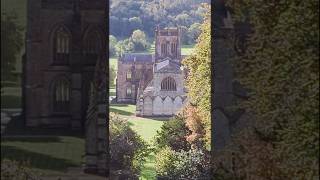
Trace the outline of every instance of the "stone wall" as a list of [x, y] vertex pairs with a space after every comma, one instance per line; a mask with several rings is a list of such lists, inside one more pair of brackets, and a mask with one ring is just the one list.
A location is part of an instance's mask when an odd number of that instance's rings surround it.
[[171, 116], [178, 112], [183, 106], [186, 102], [186, 97], [176, 96], [178, 97], [169, 97], [171, 96], [161, 97], [162, 96], [150, 97], [148, 96], [143, 99], [143, 106], [141, 115], [144, 116]]
[[232, 137], [237, 135], [236, 134], [240, 131], [250, 125], [250, 115], [243, 109], [236, 105], [239, 101], [247, 98], [247, 94], [245, 90], [236, 79], [234, 62], [237, 51], [236, 47], [239, 47], [239, 44], [234, 44], [240, 42], [238, 38], [243, 39], [248, 29], [241, 27], [240, 30], [238, 25], [233, 25], [230, 13], [227, 9], [223, 1], [217, 0], [214, 5], [216, 7], [215, 12], [213, 17], [214, 23], [213, 25], [215, 33], [213, 37], [213, 77], [213, 111], [212, 115], [213, 125], [212, 143], [213, 147], [213, 157], [215, 160], [214, 164], [223, 164], [228, 170], [232, 171], [234, 158], [232, 153], [237, 149], [232, 144]]
[[[120, 60], [118, 62], [117, 83], [116, 81], [117, 102], [122, 103], [131, 103], [135, 104], [136, 102], [138, 90], [140, 83], [143, 83], [145, 87], [149, 81], [153, 78], [153, 63], [151, 59], [150, 62], [144, 63], [125, 63]], [[132, 88], [132, 95], [128, 97], [126, 93], [127, 88]], [[132, 73], [132, 78], [131, 80], [127, 80], [126, 76], [129, 71], [133, 72]], [[131, 87], [134, 85], [134, 88]]]
[[99, 174], [104, 176], [108, 174], [108, 162], [107, 158], [108, 140], [108, 133], [107, 135], [108, 127], [107, 122], [106, 122], [108, 114], [107, 113], [106, 99], [106, 95], [105, 91], [97, 91], [92, 97], [91, 95], [92, 100], [88, 111], [88, 115], [86, 123], [85, 122], [86, 128], [86, 132], [85, 161], [84, 172], [89, 173]]

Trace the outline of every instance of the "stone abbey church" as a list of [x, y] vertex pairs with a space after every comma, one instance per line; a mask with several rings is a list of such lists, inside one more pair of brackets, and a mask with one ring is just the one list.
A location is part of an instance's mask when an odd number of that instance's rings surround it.
[[171, 116], [181, 109], [186, 100], [186, 91], [184, 87], [184, 81], [186, 74], [181, 65], [181, 61], [183, 58], [181, 54], [181, 42], [180, 38], [181, 32], [179, 28], [170, 28], [160, 29], [158, 26], [155, 32], [155, 54], [128, 53], [119, 57], [118, 64], [118, 68], [116, 86], [117, 103], [131, 103], [136, 104], [136, 116]]
[[106, 12], [107, 4], [107, 0], [27, 0], [27, 18], [26, 51], [23, 68], [24, 75], [23, 84], [23, 110], [26, 127], [57, 128], [83, 130], [85, 131], [86, 144], [84, 158], [85, 163], [84, 172], [97, 173], [105, 175], [108, 171], [106, 150], [108, 145], [107, 128], [106, 97], [107, 53], [107, 17]]
[[26, 58], [24, 67], [25, 81], [24, 79], [25, 113], [27, 126], [45, 126], [70, 127], [78, 129], [83, 127], [89, 102], [90, 91], [94, 74], [96, 64], [98, 59], [106, 59], [106, 23], [105, 17], [106, 0], [28, 0], [28, 15], [26, 41]]

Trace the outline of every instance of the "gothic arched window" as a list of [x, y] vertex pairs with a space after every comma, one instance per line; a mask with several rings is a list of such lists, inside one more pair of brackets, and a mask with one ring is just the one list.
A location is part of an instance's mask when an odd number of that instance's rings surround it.
[[161, 45], [161, 54], [162, 56], [165, 55], [165, 50], [166, 52], [165, 48], [166, 50], [166, 46], [163, 42]]
[[55, 33], [54, 36], [54, 62], [60, 64], [68, 64], [69, 57], [70, 51], [70, 47], [71, 37], [70, 35], [66, 29], [62, 27], [59, 27]]
[[56, 112], [67, 112], [69, 111], [70, 95], [70, 85], [68, 80], [64, 79], [59, 79], [54, 82], [53, 91], [53, 111]]
[[168, 78], [163, 79], [161, 83], [161, 90], [168, 91], [176, 91], [176, 84], [175, 80], [171, 77], [166, 77]]
[[84, 46], [84, 52], [86, 56], [86, 62], [91, 64], [95, 64], [96, 61], [100, 52], [102, 47], [101, 42], [101, 38], [98, 31], [92, 31], [90, 32], [89, 32], [85, 39]]
[[127, 71], [126, 75], [126, 79], [129, 80], [133, 79], [132, 78], [132, 73], [129, 69], [129, 71]]
[[127, 97], [131, 97], [132, 95], [132, 87], [127, 87], [126, 91], [126, 95]]
[[177, 44], [176, 43], [172, 43], [171, 46], [171, 54], [174, 56], [176, 56], [177, 52]]

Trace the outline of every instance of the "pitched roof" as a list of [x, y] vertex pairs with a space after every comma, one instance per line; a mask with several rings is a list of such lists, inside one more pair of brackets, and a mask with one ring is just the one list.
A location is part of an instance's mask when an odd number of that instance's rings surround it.
[[161, 62], [156, 64], [155, 71], [156, 72], [168, 72], [179, 73], [181, 72], [180, 67], [180, 65], [179, 64], [175, 62], [170, 59], [167, 59]]
[[140, 62], [150, 62], [151, 64], [152, 60], [152, 54], [135, 53], [134, 53], [125, 53], [127, 54], [123, 54], [123, 56], [121, 58], [122, 61], [125, 62], [135, 62], [133, 61]]

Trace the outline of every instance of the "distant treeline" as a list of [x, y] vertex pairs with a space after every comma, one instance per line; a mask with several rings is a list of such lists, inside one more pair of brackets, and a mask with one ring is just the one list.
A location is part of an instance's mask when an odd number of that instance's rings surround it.
[[179, 26], [182, 28], [183, 34], [182, 40], [184, 44], [194, 44], [196, 39], [199, 34], [199, 26], [203, 19], [202, 15], [205, 9], [201, 5], [201, 3], [210, 3], [210, 0], [147, 0], [143, 1], [131, 0], [111, 0], [110, 9], [110, 34], [117, 38], [119, 40], [123, 40], [129, 38], [135, 30], [140, 30], [144, 32], [149, 42], [153, 40], [155, 27], [158, 25], [162, 28], [167, 27], [175, 27]]

